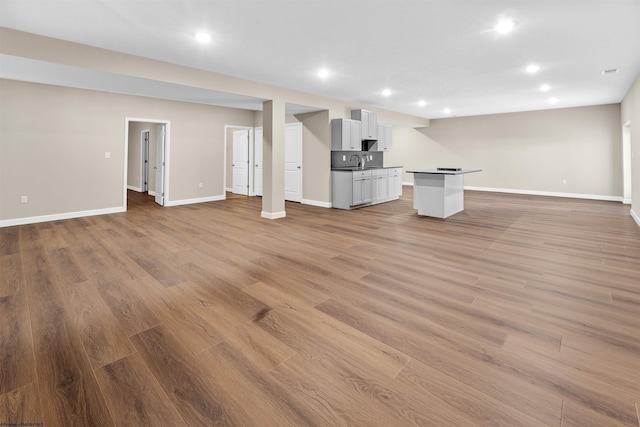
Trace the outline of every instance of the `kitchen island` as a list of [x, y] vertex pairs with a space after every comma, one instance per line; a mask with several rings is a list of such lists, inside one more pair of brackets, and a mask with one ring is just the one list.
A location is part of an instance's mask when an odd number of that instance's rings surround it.
[[431, 169], [408, 171], [406, 172], [414, 174], [413, 207], [418, 210], [418, 215], [428, 216], [440, 218], [446, 218], [464, 210], [464, 182], [463, 175], [469, 173], [480, 172], [480, 169], [444, 168]]

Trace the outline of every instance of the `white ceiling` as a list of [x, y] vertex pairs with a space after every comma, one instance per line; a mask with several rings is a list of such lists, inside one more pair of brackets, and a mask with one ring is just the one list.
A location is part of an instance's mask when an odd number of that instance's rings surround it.
[[[341, 0], [223, 0], [0, 0], [0, 26], [197, 68], [427, 118], [446, 117], [442, 109], [449, 107], [453, 116], [462, 116], [613, 103], [620, 102], [640, 72], [640, 0], [420, 0]], [[43, 82], [188, 101], [260, 109], [261, 99], [225, 94], [214, 91], [121, 76], [2, 55], [0, 59], [0, 77]], [[502, 15], [513, 18], [517, 24], [512, 34], [500, 35], [491, 29]], [[193, 34], [203, 30], [210, 32], [214, 39], [205, 46], [194, 41]], [[524, 71], [529, 63], [538, 63], [542, 69], [533, 76]], [[315, 75], [324, 66], [333, 74], [323, 82]], [[603, 75], [602, 70], [618, 68], [618, 74]], [[552, 90], [543, 94], [538, 88], [545, 82]], [[387, 99], [380, 94], [385, 87], [394, 92]], [[549, 97], [558, 97], [558, 104], [550, 105]], [[428, 103], [422, 108], [416, 104], [421, 98]]]

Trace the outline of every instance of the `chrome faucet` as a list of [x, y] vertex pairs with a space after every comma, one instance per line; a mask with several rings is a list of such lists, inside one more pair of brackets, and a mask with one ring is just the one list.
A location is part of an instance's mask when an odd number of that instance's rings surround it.
[[358, 162], [356, 166], [356, 168], [359, 168], [361, 163], [360, 161], [360, 157], [356, 154], [352, 154], [349, 160], [350, 163], [354, 157], [358, 160]]
[[366, 168], [365, 167], [366, 161], [366, 155], [363, 155], [361, 161], [362, 169]]

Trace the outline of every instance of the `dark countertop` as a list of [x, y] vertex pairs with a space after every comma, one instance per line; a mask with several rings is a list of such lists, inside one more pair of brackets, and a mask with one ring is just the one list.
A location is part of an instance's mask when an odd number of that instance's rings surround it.
[[449, 175], [457, 175], [476, 172], [481, 172], [481, 169], [463, 169], [455, 171], [448, 170], [428, 169], [423, 170], [410, 170], [406, 173], [422, 174], [426, 174]]
[[355, 171], [368, 170], [385, 169], [402, 168], [402, 166], [394, 166], [378, 167], [374, 166], [370, 167], [365, 167], [364, 169], [354, 166], [350, 166], [348, 167], [343, 167], [333, 168], [330, 170], [335, 171]]

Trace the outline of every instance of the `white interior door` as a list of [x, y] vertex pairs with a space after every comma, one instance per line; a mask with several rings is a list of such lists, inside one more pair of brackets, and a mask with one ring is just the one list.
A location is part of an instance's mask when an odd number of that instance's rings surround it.
[[286, 124], [285, 131], [285, 200], [299, 202], [302, 200], [302, 123]]
[[237, 194], [248, 195], [249, 173], [249, 130], [239, 130], [233, 132], [233, 188], [233, 193]]
[[157, 125], [156, 157], [155, 173], [156, 177], [155, 200], [157, 204], [164, 206], [164, 181], [166, 160], [165, 157], [165, 124]]
[[254, 135], [254, 158], [255, 162], [254, 185], [254, 191], [256, 196], [262, 196], [263, 192], [263, 127], [255, 128]]

